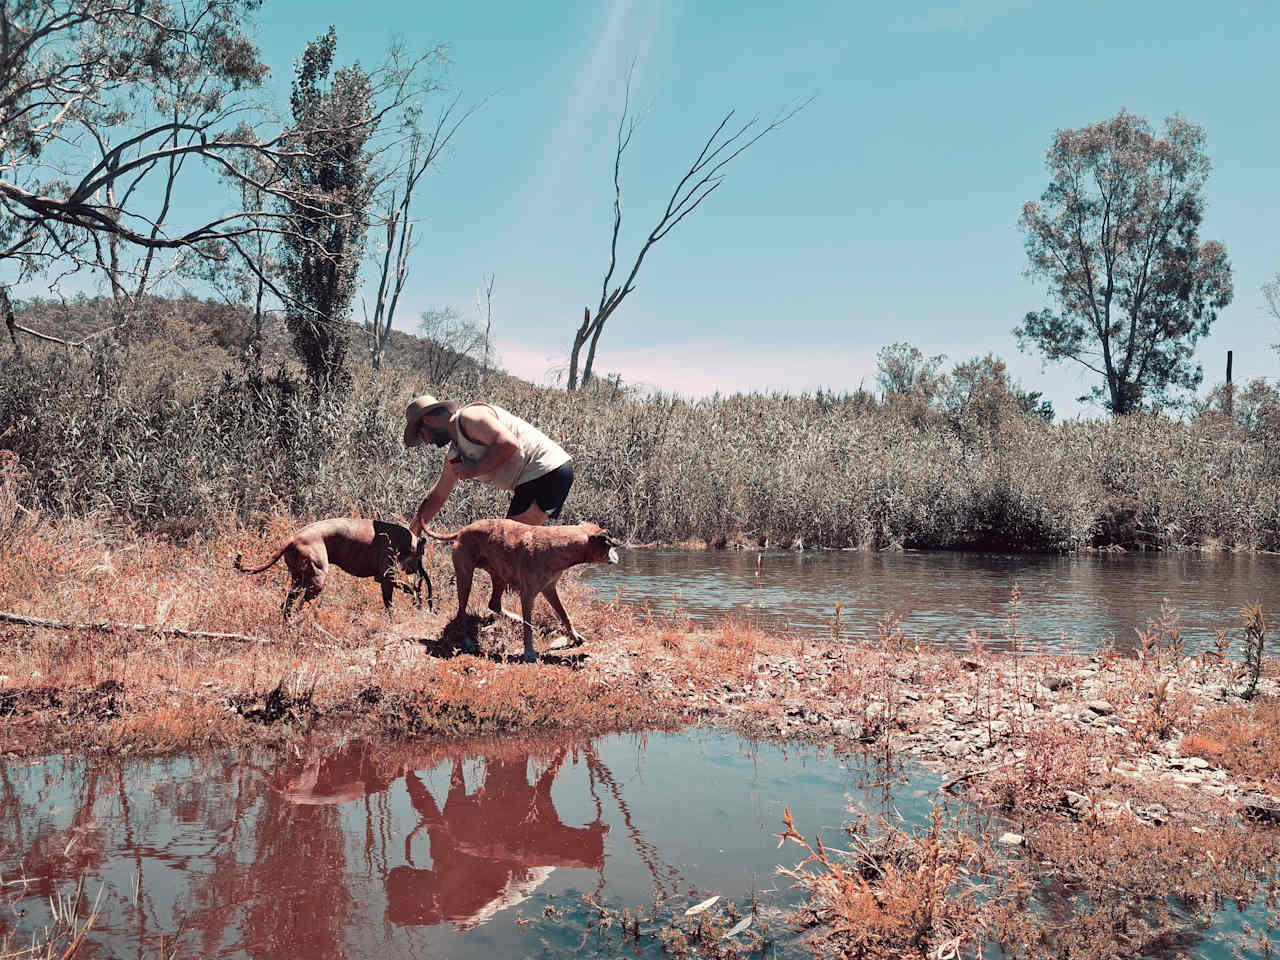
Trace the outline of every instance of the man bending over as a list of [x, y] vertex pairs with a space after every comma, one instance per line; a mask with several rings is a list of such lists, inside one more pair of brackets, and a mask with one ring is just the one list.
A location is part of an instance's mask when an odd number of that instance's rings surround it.
[[439, 401], [427, 394], [413, 398], [406, 409], [405, 447], [414, 447], [427, 443], [448, 448], [440, 476], [416, 512], [409, 528], [417, 537], [445, 504], [458, 480], [476, 479], [513, 493], [507, 517], [531, 525], [540, 525], [559, 517], [574, 478], [570, 456], [544, 433], [501, 407], [486, 403], [473, 403], [461, 406], [454, 401]]

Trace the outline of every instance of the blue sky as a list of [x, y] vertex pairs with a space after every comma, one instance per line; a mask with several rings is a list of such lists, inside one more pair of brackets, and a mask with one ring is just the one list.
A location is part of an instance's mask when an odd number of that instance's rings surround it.
[[810, 96], [811, 105], [732, 164], [722, 188], [653, 250], [601, 341], [597, 372], [619, 371], [627, 381], [689, 393], [873, 386], [875, 351], [898, 339], [957, 361], [994, 350], [1025, 384], [1045, 391], [1062, 415], [1080, 411], [1074, 399], [1091, 384], [1082, 371], [1019, 353], [1010, 331], [1026, 311], [1048, 305], [1044, 286], [1025, 277], [1019, 211], [1048, 184], [1044, 156], [1056, 128], [1083, 126], [1127, 109], [1159, 125], [1173, 111], [1204, 127], [1212, 165], [1202, 237], [1225, 243], [1233, 266], [1236, 296], [1198, 351], [1208, 382], [1222, 379], [1226, 349], [1235, 349], [1235, 377], [1280, 376], [1279, 331], [1265, 313], [1260, 287], [1280, 271], [1280, 8], [1274, 4], [1098, 3], [857, 4], [605, 0], [600, 4], [468, 2], [425, 6], [396, 0], [265, 0], [258, 34], [284, 104], [291, 61], [308, 39], [336, 25], [339, 62], [376, 63], [394, 34], [413, 48], [449, 44], [448, 92], [483, 102], [416, 198], [418, 242], [396, 325], [412, 330], [422, 309], [447, 305], [472, 312], [483, 274], [495, 273], [494, 336], [505, 367], [538, 381], [563, 364], [583, 307], [598, 301], [611, 223], [613, 144], [627, 64], [636, 63], [631, 97], [644, 116], [623, 164], [623, 261], [628, 265], [695, 152], [726, 111], [766, 116]]

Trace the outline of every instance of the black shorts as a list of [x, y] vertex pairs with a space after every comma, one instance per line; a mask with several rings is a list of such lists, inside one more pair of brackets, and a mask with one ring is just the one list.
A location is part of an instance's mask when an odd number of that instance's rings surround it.
[[548, 473], [519, 485], [515, 488], [507, 516], [509, 518], [522, 514], [534, 503], [552, 519], [559, 518], [563, 504], [566, 500], [574, 478], [574, 474], [571, 462], [568, 462]]

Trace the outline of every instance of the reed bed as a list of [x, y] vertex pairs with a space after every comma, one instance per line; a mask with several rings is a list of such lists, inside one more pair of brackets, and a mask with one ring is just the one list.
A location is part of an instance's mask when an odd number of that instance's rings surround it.
[[[1211, 411], [1190, 420], [1147, 415], [1053, 425], [1022, 413], [1012, 398], [997, 394], [940, 410], [907, 397], [880, 403], [868, 394], [736, 395], [695, 401], [658, 393], [641, 396], [606, 388], [571, 394], [463, 366], [451, 382], [427, 383], [409, 364], [381, 373], [363, 370], [349, 396], [319, 398], [286, 366], [265, 372], [153, 345], [93, 355], [34, 348], [0, 366], [0, 508], [17, 501], [50, 515], [86, 517], [183, 536], [230, 522], [253, 527], [269, 514], [308, 517], [352, 513], [407, 518], [436, 479], [441, 454], [402, 448], [403, 406], [414, 393], [498, 402], [543, 428], [574, 455], [576, 479], [564, 520], [591, 519], [634, 542], [890, 549], [907, 547], [1073, 550], [1100, 546], [1280, 550], [1280, 418], [1265, 402], [1239, 423]], [[445, 528], [504, 511], [507, 499], [480, 483], [458, 486], [438, 521]]]

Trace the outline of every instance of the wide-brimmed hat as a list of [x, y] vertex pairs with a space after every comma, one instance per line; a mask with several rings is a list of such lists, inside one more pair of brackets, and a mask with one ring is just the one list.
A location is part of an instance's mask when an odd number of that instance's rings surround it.
[[439, 401], [431, 395], [424, 394], [413, 398], [408, 405], [405, 412], [406, 422], [403, 441], [406, 448], [420, 445], [424, 442], [419, 431], [421, 420], [426, 416], [439, 410], [453, 410], [458, 405], [452, 401]]

